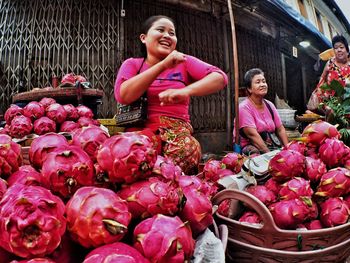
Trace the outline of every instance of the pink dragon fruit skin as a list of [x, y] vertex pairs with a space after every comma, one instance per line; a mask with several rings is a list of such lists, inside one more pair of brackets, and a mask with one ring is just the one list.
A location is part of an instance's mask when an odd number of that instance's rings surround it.
[[34, 121], [34, 126], [33, 124], [34, 129], [34, 133], [41, 135], [51, 132], [56, 132], [56, 125], [55, 121], [54, 121], [49, 118], [44, 116]]
[[99, 126], [99, 122], [98, 121], [91, 118], [85, 117], [80, 117], [77, 121], [77, 123], [81, 126], [79, 127], [92, 126]]
[[193, 237], [197, 237], [201, 233], [213, 223], [212, 211], [213, 209], [212, 204], [209, 198], [204, 194], [199, 191], [193, 187], [187, 187], [183, 188], [184, 196], [186, 197], [186, 201], [185, 205], [178, 215], [184, 222], [188, 221], [190, 225], [192, 231]]
[[276, 181], [272, 178], [268, 179], [265, 183], [264, 186], [271, 191], [277, 196], [282, 186]]
[[12, 119], [11, 124], [9, 128], [10, 135], [15, 138], [22, 138], [27, 135], [31, 134], [31, 133], [33, 129], [33, 125], [30, 119], [30, 118], [27, 117], [22, 115], [18, 115], [20, 116], [16, 116]]
[[6, 111], [4, 115], [4, 119], [5, 119], [7, 125], [10, 125], [12, 120], [15, 116], [18, 116], [23, 115], [23, 108], [22, 108], [15, 104], [11, 104], [9, 108]]
[[243, 156], [237, 153], [228, 153], [222, 158], [221, 162], [225, 165], [226, 165], [226, 168], [231, 170], [235, 174], [239, 173], [241, 170], [244, 161]]
[[218, 187], [217, 185], [202, 179], [197, 176], [193, 176], [183, 175], [178, 177], [178, 181], [179, 185], [182, 189], [186, 187], [193, 187], [204, 194], [210, 199], [218, 192]]
[[272, 204], [268, 207], [275, 221], [276, 225], [282, 229], [295, 229], [299, 223], [300, 224], [309, 218], [310, 210], [308, 206], [302, 201], [298, 199], [293, 199], [289, 200], [283, 200]]
[[31, 258], [33, 259], [23, 260], [19, 260], [21, 261], [14, 260], [9, 263], [56, 263], [56, 262], [50, 259], [46, 258]]
[[305, 166], [306, 164], [305, 171], [305, 177], [311, 181], [309, 182], [315, 183], [319, 183], [320, 180], [323, 174], [325, 174], [327, 171], [326, 165], [319, 159], [315, 159], [311, 157], [307, 156], [305, 159]]
[[78, 120], [80, 116], [79, 117], [78, 111], [74, 105], [70, 104], [67, 104], [63, 105], [63, 106], [67, 114], [66, 119], [66, 120], [70, 121], [74, 121]]
[[318, 120], [308, 125], [304, 130], [302, 134], [302, 137], [304, 137], [306, 142], [312, 145], [317, 146], [318, 146], [323, 143], [323, 141], [327, 138], [334, 138], [338, 139], [340, 138], [340, 134], [335, 126], [334, 126], [327, 122], [320, 120]]
[[109, 178], [111, 182], [124, 183], [124, 182], [129, 184], [143, 178], [147, 178], [151, 175], [153, 167], [156, 161], [157, 155], [152, 143], [147, 136], [141, 135], [136, 132], [126, 132], [121, 134], [112, 136], [106, 140], [100, 147], [97, 154], [97, 161], [103, 170], [108, 172]]
[[64, 198], [68, 198], [74, 194], [76, 190], [83, 186], [92, 186], [94, 183], [94, 168], [93, 163], [87, 153], [78, 146], [70, 145], [66, 146], [62, 146], [55, 149], [47, 155], [45, 160], [43, 162], [41, 173], [46, 177], [50, 179], [50, 190]]
[[56, 103], [56, 100], [52, 98], [46, 97], [43, 98], [38, 102], [44, 107], [45, 111], [47, 107], [52, 104]]
[[86, 117], [90, 119], [93, 119], [94, 115], [91, 109], [83, 105], [80, 105], [76, 107], [77, 112], [80, 117]]
[[323, 226], [328, 227], [333, 227], [339, 225], [344, 224], [348, 221], [350, 213], [350, 211], [349, 207], [343, 199], [339, 197], [332, 197], [320, 204], [321, 209], [320, 218], [321, 221]]
[[350, 170], [347, 169], [342, 167], [338, 167], [330, 170], [322, 176], [319, 184], [316, 191], [315, 196], [326, 197], [338, 197], [346, 194], [349, 193], [350, 189]]
[[328, 168], [332, 168], [342, 166], [344, 158], [345, 157], [350, 153], [350, 148], [347, 146], [341, 141], [337, 139], [333, 138], [331, 139], [325, 139], [324, 143], [319, 147], [319, 156], [322, 161], [326, 164]]
[[48, 178], [43, 176], [42, 174], [35, 170], [32, 166], [28, 165], [24, 165], [20, 167], [19, 166], [19, 170], [11, 174], [7, 180], [9, 187], [15, 184], [32, 185], [41, 186], [45, 188], [49, 189], [50, 186]]
[[308, 230], [314, 230], [321, 229], [323, 228], [322, 224], [320, 220], [314, 219], [316, 220], [311, 220], [310, 222], [306, 222], [305, 225]]
[[43, 257], [53, 252], [59, 245], [66, 228], [66, 220], [64, 216], [65, 208], [63, 201], [48, 190], [39, 186], [27, 186], [16, 184], [8, 188], [0, 203], [0, 229], [1, 233], [0, 240], [0, 246], [5, 249], [23, 258]]
[[7, 190], [8, 184], [4, 179], [0, 178], [0, 200], [1, 200], [4, 194]]
[[104, 263], [108, 262], [129, 263], [150, 263], [150, 261], [143, 256], [140, 252], [133, 247], [127, 244], [120, 242], [115, 242], [115, 243], [102, 246], [95, 249], [90, 252], [86, 257], [83, 263]]
[[64, 145], [68, 146], [68, 143], [65, 137], [62, 135], [54, 133], [48, 133], [38, 137], [33, 140], [29, 149], [29, 158], [30, 162], [34, 168], [39, 169], [41, 169], [42, 165], [42, 163], [46, 158], [47, 154], [52, 151], [56, 148], [60, 146], [64, 146]]
[[269, 165], [269, 171], [274, 180], [280, 182], [284, 182], [296, 176], [300, 176], [304, 173], [305, 167], [305, 156], [304, 156], [298, 152], [291, 150], [283, 150], [278, 153], [270, 160]]
[[226, 165], [221, 162], [222, 161], [216, 160], [210, 160], [206, 162], [203, 168], [203, 174], [206, 180], [211, 182], [215, 183], [220, 179], [226, 176], [228, 176], [233, 174], [233, 171], [226, 169]]
[[35, 101], [30, 101], [23, 109], [23, 115], [30, 118], [32, 122], [44, 116], [45, 114], [45, 109], [40, 103]]
[[313, 194], [313, 191], [310, 185], [310, 181], [303, 179], [305, 178], [298, 177], [294, 177], [294, 178], [286, 182], [282, 185], [282, 187], [279, 192], [280, 199], [284, 200], [288, 200], [302, 197], [305, 198], [311, 198]]
[[67, 115], [66, 111], [62, 105], [58, 103], [55, 103], [48, 106], [45, 111], [46, 111], [46, 116], [54, 121], [59, 124], [63, 123], [66, 119]]
[[122, 239], [126, 233], [131, 219], [131, 214], [128, 210], [127, 202], [119, 197], [116, 193], [109, 189], [93, 187], [80, 187], [75, 193], [68, 202], [66, 206], [67, 228], [74, 240], [86, 248], [93, 247], [97, 247], [106, 244], [116, 242]]
[[133, 237], [134, 235], [134, 247], [146, 258], [151, 262], [166, 263], [166, 262], [177, 263], [181, 263], [189, 261], [194, 252], [194, 245], [195, 243], [193, 239], [191, 230], [187, 224], [182, 222], [178, 216], [172, 217], [159, 214], [144, 220], [135, 227]]
[[98, 148], [109, 136], [105, 131], [100, 128], [96, 126], [90, 126], [86, 127], [83, 127], [79, 129], [75, 130], [72, 140], [72, 145], [75, 145], [80, 147], [90, 156], [91, 160], [95, 162]]
[[262, 220], [261, 219], [259, 215], [255, 212], [251, 211], [245, 211], [242, 216], [239, 218], [239, 222], [243, 222], [253, 224], [260, 224]]
[[6, 178], [13, 173], [17, 171], [22, 164], [21, 146], [18, 144], [12, 141], [12, 138], [8, 135], [4, 134], [0, 134], [0, 176], [4, 178]]
[[305, 143], [298, 141], [292, 141], [287, 144], [287, 145], [283, 147], [283, 150], [293, 150], [298, 152], [302, 154], [303, 155], [305, 155], [306, 149], [307, 147]]
[[250, 186], [246, 188], [246, 191], [258, 198], [258, 199], [266, 205], [268, 206], [269, 205], [276, 201], [277, 197], [274, 193], [265, 186], [263, 185], [258, 185], [254, 186]]
[[73, 121], [64, 121], [60, 126], [60, 132], [73, 132], [77, 129], [81, 127], [80, 124], [77, 123]]
[[152, 171], [153, 175], [154, 175], [166, 181], [173, 181], [178, 180], [179, 177], [183, 175], [181, 167], [177, 165], [169, 158], [158, 155]]
[[123, 188], [117, 193], [120, 197], [128, 202], [128, 207], [134, 219], [141, 218], [145, 218], [150, 217], [157, 214], [172, 215], [176, 215], [180, 208], [183, 200], [183, 194], [180, 188], [178, 188], [170, 182], [163, 182], [155, 177], [151, 177], [145, 180], [138, 181], [130, 185], [123, 185]]

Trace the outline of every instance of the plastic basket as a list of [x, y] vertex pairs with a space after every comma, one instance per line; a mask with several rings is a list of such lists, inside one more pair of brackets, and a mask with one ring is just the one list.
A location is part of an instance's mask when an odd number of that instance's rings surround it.
[[215, 219], [218, 224], [226, 224], [228, 228], [228, 233], [227, 256], [230, 260], [229, 262], [238, 262], [242, 263], [247, 262], [284, 262], [341, 262], [347, 258], [350, 254], [350, 223], [331, 228], [327, 228], [318, 230], [284, 230], [277, 227], [269, 210], [260, 200], [247, 192], [233, 189], [231, 190], [224, 190], [215, 195], [212, 200], [214, 205], [219, 205], [224, 199], [232, 199], [241, 201], [245, 203], [258, 213], [262, 220], [263, 224], [258, 226], [242, 223], [236, 220], [215, 213]]
[[282, 122], [285, 127], [289, 128], [293, 128], [297, 127], [297, 123], [295, 120], [295, 114], [296, 110], [288, 109], [277, 109], [278, 112]]
[[126, 129], [123, 127], [119, 127], [118, 128], [115, 117], [110, 119], [98, 119], [99, 122], [108, 129], [108, 131], [111, 136], [117, 134], [118, 132], [122, 132]]

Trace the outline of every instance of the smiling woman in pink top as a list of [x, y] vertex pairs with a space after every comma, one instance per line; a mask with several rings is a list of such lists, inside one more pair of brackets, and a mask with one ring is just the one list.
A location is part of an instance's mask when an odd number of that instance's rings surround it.
[[276, 138], [282, 146], [287, 144], [288, 140], [285, 129], [282, 123], [278, 113], [273, 103], [265, 99], [268, 89], [264, 73], [261, 69], [255, 68], [248, 70], [245, 74], [244, 79], [248, 94], [248, 98], [239, 104], [239, 119], [240, 137], [242, 152], [247, 155], [259, 153], [264, 153], [277, 146], [273, 144], [272, 139], [268, 134], [275, 133], [278, 138]]
[[208, 95], [223, 89], [227, 83], [227, 76], [223, 71], [190, 55], [184, 54], [176, 50], [177, 39], [174, 22], [171, 18], [164, 16], [152, 16], [146, 20], [142, 28], [140, 39], [143, 45], [144, 58], [129, 58], [122, 64], [118, 72], [114, 90], [116, 100], [123, 104], [129, 104], [135, 101], [147, 91], [148, 105], [148, 118], [145, 126], [141, 128], [143, 132], [153, 138], [148, 131], [157, 134], [158, 143], [161, 147], [159, 150], [161, 154], [170, 158], [178, 164], [186, 174], [195, 174], [201, 155], [201, 149], [199, 143], [192, 135], [193, 129], [190, 123], [189, 109], [190, 97]]

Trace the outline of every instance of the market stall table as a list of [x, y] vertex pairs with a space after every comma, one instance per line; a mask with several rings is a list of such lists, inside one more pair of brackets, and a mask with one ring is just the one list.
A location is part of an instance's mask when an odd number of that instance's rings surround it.
[[[54, 98], [58, 103], [63, 104], [72, 104], [78, 107], [78, 99], [77, 88], [73, 87], [63, 87], [61, 88], [52, 88], [34, 89], [31, 91], [19, 93], [12, 97], [12, 103], [16, 104], [22, 107], [31, 101], [40, 101], [42, 98], [47, 97]], [[101, 103], [101, 99], [104, 94], [103, 90], [95, 89], [90, 88], [88, 89], [83, 88], [81, 91], [82, 101], [84, 105], [90, 108], [96, 116], [97, 112], [97, 105]]]

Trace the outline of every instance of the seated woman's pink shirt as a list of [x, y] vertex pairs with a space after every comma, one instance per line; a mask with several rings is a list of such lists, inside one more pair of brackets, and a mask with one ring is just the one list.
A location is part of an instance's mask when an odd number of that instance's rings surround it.
[[[282, 124], [280, 117], [273, 103], [267, 100], [265, 100], [270, 106], [274, 115], [274, 119], [273, 121], [270, 111], [265, 104], [263, 110], [258, 110], [249, 99], [246, 99], [240, 103], [239, 108], [239, 128], [241, 129], [246, 127], [255, 128], [259, 133], [265, 131], [270, 132], [274, 132], [276, 128], [279, 128]], [[241, 147], [251, 144], [249, 139], [240, 136], [240, 143]]]
[[[226, 85], [228, 80], [226, 75], [223, 71], [216, 67], [202, 61], [192, 56], [186, 55], [186, 59], [184, 62], [177, 65], [173, 68], [163, 71], [151, 85], [147, 90], [148, 104], [148, 116], [149, 120], [153, 120], [160, 116], [166, 116], [178, 118], [189, 122], [190, 118], [188, 110], [190, 101], [189, 100], [180, 104], [180, 103], [162, 106], [161, 107], [158, 95], [161, 92], [167, 89], [181, 89], [194, 82], [201, 79], [212, 72], [219, 72], [223, 77]], [[131, 58], [124, 61], [119, 70], [116, 80], [114, 90], [115, 99], [120, 103], [124, 103], [120, 95], [120, 87], [123, 82], [135, 76], [142, 65], [141, 72], [146, 70], [150, 67], [145, 62], [142, 66], [143, 58]]]

